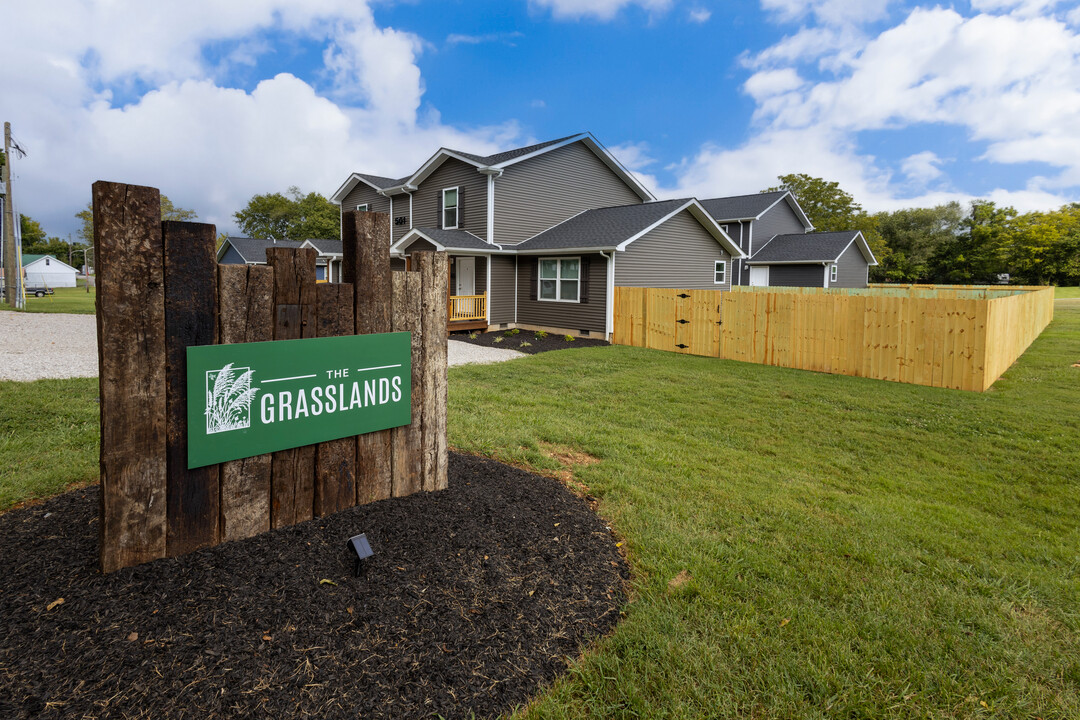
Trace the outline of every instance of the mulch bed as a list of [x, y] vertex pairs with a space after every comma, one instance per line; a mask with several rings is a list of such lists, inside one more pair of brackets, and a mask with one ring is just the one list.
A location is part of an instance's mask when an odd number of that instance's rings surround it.
[[[534, 331], [524, 330], [519, 330], [517, 334], [505, 330], [499, 331], [476, 333], [476, 338], [471, 338], [469, 333], [455, 333], [451, 335], [452, 339], [483, 346], [504, 349], [510, 349], [529, 354], [535, 354], [543, 352], [584, 347], [605, 346], [610, 345], [607, 341], [597, 338], [587, 338], [575, 337], [572, 342], [566, 340], [564, 335], [549, 334], [539, 339]], [[530, 343], [526, 346], [521, 346], [522, 342]], [[503, 338], [497, 342], [496, 338]]]
[[[558, 482], [478, 457], [451, 454], [449, 490], [377, 502], [252, 538], [102, 576], [96, 570], [99, 488], [80, 489], [0, 517], [0, 718], [386, 718], [495, 716], [525, 703], [581, 653], [583, 645], [610, 631], [619, 617], [628, 570], [605, 523]], [[365, 531], [375, 553], [358, 579], [345, 540]]]

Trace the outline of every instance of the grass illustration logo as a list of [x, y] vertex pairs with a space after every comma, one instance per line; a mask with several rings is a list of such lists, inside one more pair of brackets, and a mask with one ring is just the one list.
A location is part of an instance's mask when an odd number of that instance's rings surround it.
[[208, 435], [234, 430], [249, 428], [251, 424], [250, 406], [259, 390], [251, 387], [253, 371], [247, 367], [236, 368], [230, 363], [218, 370], [206, 371], [206, 431]]

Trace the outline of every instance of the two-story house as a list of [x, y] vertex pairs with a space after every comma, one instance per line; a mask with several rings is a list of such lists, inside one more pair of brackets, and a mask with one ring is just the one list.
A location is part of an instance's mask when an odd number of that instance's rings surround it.
[[731, 280], [734, 285], [856, 288], [867, 286], [869, 267], [878, 263], [860, 231], [814, 233], [812, 225], [791, 191], [771, 192], [701, 200], [702, 204], [726, 233], [730, 235], [747, 257], [734, 261]]
[[[692, 198], [659, 201], [588, 132], [484, 157], [443, 147], [411, 175], [399, 179], [354, 172], [330, 198], [345, 211], [387, 212], [391, 219], [391, 256], [402, 265], [416, 249], [447, 251], [450, 261], [450, 329], [542, 329], [575, 335], [611, 337], [615, 286], [729, 290], [732, 284], [750, 284], [755, 252], [788, 235], [806, 233], [813, 228], [790, 192], [702, 201]], [[823, 283], [829, 273], [817, 259], [801, 263], [816, 267]], [[783, 281], [785, 271], [767, 270]]]

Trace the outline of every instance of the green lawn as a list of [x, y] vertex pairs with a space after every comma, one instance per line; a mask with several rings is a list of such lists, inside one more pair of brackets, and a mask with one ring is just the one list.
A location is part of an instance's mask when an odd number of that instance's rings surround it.
[[[633, 570], [633, 597], [623, 622], [521, 715], [532, 718], [835, 718], [1080, 718], [1080, 367], [1080, 302], [1057, 302], [1055, 321], [989, 392], [978, 394], [828, 375], [622, 347], [573, 349], [495, 365], [454, 368], [450, 373], [450, 442], [457, 448], [551, 471], [559, 467], [543, 453], [541, 442], [572, 447], [602, 460], [575, 473], [599, 500], [599, 510], [624, 539]], [[96, 469], [96, 383], [92, 380], [0, 385], [0, 507], [92, 477]], [[675, 589], [667, 583], [685, 569], [692, 579]], [[36, 408], [34, 399], [54, 395], [65, 398]]]
[[[25, 312], [60, 313], [95, 314], [95, 289], [91, 288], [88, 294], [84, 285], [74, 288], [56, 288], [54, 295], [41, 298], [31, 296], [27, 298]], [[0, 309], [11, 310], [10, 306], [4, 303], [0, 303]]]
[[1055, 299], [1073, 299], [1080, 298], [1080, 287], [1060, 287], [1060, 286], [1055, 289]]

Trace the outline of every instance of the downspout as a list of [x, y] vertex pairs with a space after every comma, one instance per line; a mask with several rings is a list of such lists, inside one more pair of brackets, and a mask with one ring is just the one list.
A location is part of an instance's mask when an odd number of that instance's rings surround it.
[[605, 316], [605, 339], [610, 343], [613, 336], [613, 316], [614, 294], [615, 270], [615, 252], [613, 249], [609, 255], [605, 255], [602, 251], [599, 254], [608, 260], [607, 267], [607, 286]]
[[[486, 218], [486, 242], [494, 245], [494, 214], [495, 178], [502, 175], [503, 169], [487, 167], [478, 169], [479, 172], [487, 177]], [[491, 272], [492, 266], [491, 255], [487, 254], [487, 261], [485, 315], [485, 320], [490, 327], [491, 291]], [[515, 268], [515, 324], [516, 320], [516, 266]]]

